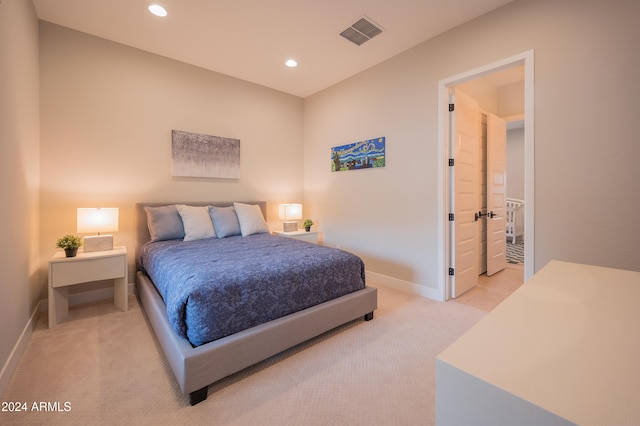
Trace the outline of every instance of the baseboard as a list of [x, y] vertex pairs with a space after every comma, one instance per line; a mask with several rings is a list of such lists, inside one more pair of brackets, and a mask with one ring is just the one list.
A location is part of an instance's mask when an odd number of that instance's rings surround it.
[[37, 323], [37, 316], [39, 315], [41, 302], [40, 302], [33, 311], [22, 332], [0, 373], [0, 395], [3, 395], [8, 385], [12, 375], [19, 361], [22, 356], [28, 342]]
[[366, 271], [367, 283], [371, 282], [402, 291], [418, 296], [424, 297], [438, 301], [443, 301], [443, 295], [441, 290], [430, 288], [406, 281], [369, 271]]

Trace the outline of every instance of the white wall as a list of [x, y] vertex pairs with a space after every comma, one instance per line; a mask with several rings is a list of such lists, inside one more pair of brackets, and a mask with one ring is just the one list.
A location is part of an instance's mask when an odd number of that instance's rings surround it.
[[0, 395], [6, 386], [30, 333], [30, 320], [37, 305], [39, 290], [38, 270], [39, 158], [39, 120], [38, 21], [31, 0], [11, 0], [0, 3], [0, 184], [3, 207], [0, 212], [0, 291]]
[[[455, 86], [455, 91], [461, 91], [478, 102], [479, 107], [483, 113], [492, 113], [501, 116], [499, 113], [500, 101], [498, 94], [498, 88], [492, 84], [487, 82], [487, 78], [478, 78]], [[522, 102], [522, 109], [524, 109], [524, 102]]]
[[[76, 207], [120, 207], [120, 231], [114, 234], [114, 244], [128, 246], [131, 276], [133, 275], [134, 227], [134, 207], [136, 202], [150, 201], [241, 200], [264, 200], [268, 202], [268, 217], [277, 222], [277, 202], [303, 202], [302, 134], [303, 116], [303, 100], [299, 98], [48, 23], [41, 22], [42, 124], [41, 252], [43, 268], [55, 249], [55, 240], [66, 233], [75, 233]], [[171, 129], [240, 139], [241, 148], [241, 178], [236, 180], [171, 177]]]
[[506, 118], [514, 116], [524, 116], [524, 81], [519, 81], [498, 87], [498, 110], [497, 114], [502, 117]]
[[524, 127], [513, 129], [507, 131], [507, 197], [512, 198], [520, 199], [524, 200]]
[[[636, 17], [640, 15], [640, 2], [625, 0], [609, 2], [587, 1], [519, 1], [515, 2], [439, 36], [358, 75], [305, 99], [305, 202], [324, 235], [326, 244], [344, 246], [363, 256], [371, 272], [401, 280], [406, 287], [431, 295], [439, 286], [437, 232], [440, 226], [436, 204], [439, 187], [437, 179], [438, 156], [437, 81], [534, 49], [535, 55], [535, 271], [553, 258], [640, 271], [640, 240], [627, 236], [640, 234], [640, 223], [634, 216], [640, 208], [640, 168], [636, 166], [640, 151], [636, 136], [640, 128], [640, 103], [638, 74], [640, 55], [636, 42], [640, 37]], [[376, 136], [387, 136], [386, 168], [330, 173], [329, 148], [338, 145]]]

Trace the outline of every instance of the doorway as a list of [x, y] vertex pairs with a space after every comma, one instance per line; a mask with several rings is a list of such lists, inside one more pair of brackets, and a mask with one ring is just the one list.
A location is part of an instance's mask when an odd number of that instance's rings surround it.
[[[449, 181], [451, 185], [449, 204], [449, 226], [451, 238], [451, 260], [450, 269], [451, 295], [454, 299], [477, 286], [481, 275], [493, 276], [506, 268], [506, 219], [507, 215], [506, 202], [507, 188], [506, 169], [507, 131], [506, 120], [498, 116], [500, 99], [498, 87], [485, 79], [472, 80], [471, 84], [450, 87], [450, 138], [449, 145], [451, 156], [449, 167]], [[520, 89], [519, 97], [508, 103], [515, 105], [515, 112], [523, 113], [523, 86], [516, 83], [522, 81], [523, 69], [519, 67], [514, 69], [514, 82]], [[506, 86], [508, 71], [495, 75], [494, 79], [499, 78], [498, 86]]]
[[526, 280], [533, 275], [534, 267], [534, 245], [535, 241], [533, 213], [534, 209], [533, 188], [534, 183], [533, 160], [534, 145], [533, 130], [533, 51], [529, 51], [522, 54], [440, 81], [439, 86], [439, 151], [442, 155], [442, 163], [439, 167], [439, 177], [441, 192], [439, 203], [441, 218], [441, 227], [439, 231], [439, 240], [442, 248], [440, 258], [442, 267], [440, 272], [441, 280], [442, 300], [451, 299], [453, 276], [449, 274], [456, 271], [452, 267], [455, 257], [456, 249], [449, 221], [450, 200], [454, 190], [450, 177], [449, 161], [452, 157], [449, 141], [451, 130], [451, 123], [449, 117], [449, 90], [466, 82], [520, 65], [524, 65], [524, 114], [523, 118], [524, 126], [524, 155], [525, 159], [524, 170], [525, 236], [525, 261], [524, 276]]

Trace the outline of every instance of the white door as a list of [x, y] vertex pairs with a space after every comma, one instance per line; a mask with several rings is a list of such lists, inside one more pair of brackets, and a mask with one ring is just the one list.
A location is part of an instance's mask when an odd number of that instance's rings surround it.
[[451, 194], [452, 192], [450, 211], [455, 213], [451, 222], [451, 257], [453, 273], [451, 280], [452, 297], [457, 297], [477, 284], [479, 272], [478, 257], [478, 222], [476, 216], [479, 210], [478, 166], [479, 144], [477, 131], [479, 116], [478, 102], [458, 90], [451, 90], [451, 102], [455, 106], [450, 114], [451, 124], [451, 140], [450, 152], [454, 161], [454, 165], [450, 169]]
[[490, 276], [506, 268], [506, 121], [492, 113], [487, 116], [487, 212], [487, 275]]

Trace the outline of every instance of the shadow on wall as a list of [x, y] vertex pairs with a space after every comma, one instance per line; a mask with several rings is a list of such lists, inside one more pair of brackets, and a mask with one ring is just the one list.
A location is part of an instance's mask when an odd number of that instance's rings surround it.
[[[394, 280], [401, 280], [410, 283], [415, 283], [416, 279], [415, 272], [412, 266], [407, 264], [403, 264], [391, 261], [390, 260], [368, 255], [363, 253], [356, 253], [365, 261], [365, 269], [367, 272], [378, 273], [377, 271], [385, 271], [385, 273], [380, 275], [388, 276]], [[367, 275], [367, 284], [372, 284], [371, 278]]]

